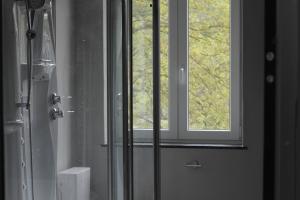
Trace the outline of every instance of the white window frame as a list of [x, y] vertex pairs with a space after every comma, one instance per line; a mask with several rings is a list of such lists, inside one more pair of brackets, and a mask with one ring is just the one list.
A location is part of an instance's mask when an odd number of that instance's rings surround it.
[[178, 54], [179, 62], [179, 68], [184, 70], [185, 85], [179, 85], [179, 93], [178, 97], [179, 101], [179, 105], [185, 105], [183, 106], [179, 106], [179, 139], [189, 139], [212, 140], [239, 140], [241, 136], [240, 111], [240, 64], [240, 17], [240, 0], [231, 0], [231, 69], [231, 73], [230, 77], [231, 81], [231, 94], [230, 123], [231, 129], [230, 131], [224, 130], [188, 130], [188, 61], [188, 41], [189, 43], [188, 34], [188, 0], [179, 0], [179, 7], [178, 19], [183, 19], [186, 15], [186, 19], [179, 22], [178, 33], [179, 31], [179, 51], [178, 49], [179, 55]]
[[[169, 0], [169, 83], [169, 130], [162, 129], [160, 135], [162, 140], [167, 141], [191, 141], [199, 143], [206, 141], [213, 141], [225, 143], [232, 141], [242, 142], [242, 94], [241, 79], [242, 81], [241, 59], [242, 55], [241, 50], [241, 15], [242, 7], [241, 0], [231, 0], [231, 78], [231, 95], [230, 122], [231, 130], [188, 130], [188, 40], [188, 4], [189, 0]], [[137, 141], [146, 141], [152, 139], [152, 129], [134, 129], [134, 136]], [[185, 84], [181, 84], [183, 79]]]

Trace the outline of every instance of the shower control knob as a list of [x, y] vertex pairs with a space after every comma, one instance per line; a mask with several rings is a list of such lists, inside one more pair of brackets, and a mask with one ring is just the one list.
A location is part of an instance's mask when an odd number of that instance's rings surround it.
[[64, 116], [64, 115], [63, 111], [58, 108], [52, 108], [50, 112], [50, 117], [52, 120], [56, 120], [58, 118], [63, 118]]
[[61, 103], [61, 96], [60, 96], [55, 93], [54, 93], [50, 96], [50, 100], [51, 104], [56, 105], [57, 103]]

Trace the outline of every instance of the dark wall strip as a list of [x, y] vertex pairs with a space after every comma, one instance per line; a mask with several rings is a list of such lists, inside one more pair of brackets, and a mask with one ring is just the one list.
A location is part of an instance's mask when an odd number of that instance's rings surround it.
[[265, 123], [264, 132], [264, 177], [263, 188], [264, 186], [263, 199], [266, 200], [275, 200], [275, 129], [275, 119], [276, 112], [275, 108], [276, 98], [276, 53], [276, 0], [265, 0], [265, 87], [264, 85], [265, 93], [265, 110], [264, 119]]
[[2, 41], [3, 37], [2, 35], [3, 31], [3, 23], [2, 25], [3, 18], [2, 7], [3, 1], [1, 1], [0, 8], [1, 24], [1, 30], [0, 35], [1, 39], [0, 40], [1, 50], [1, 54], [0, 58], [1, 62], [0, 84], [0, 128], [0, 199], [5, 199], [5, 172], [4, 148], [4, 129], [3, 122], [4, 124], [3, 107], [3, 82], [2, 78], [3, 68], [3, 55], [2, 53], [3, 49], [3, 45]]

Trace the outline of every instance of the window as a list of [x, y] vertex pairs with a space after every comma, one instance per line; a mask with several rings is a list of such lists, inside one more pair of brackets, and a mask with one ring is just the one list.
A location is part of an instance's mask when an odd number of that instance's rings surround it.
[[[241, 140], [240, 89], [240, 13], [240, 0], [160, 0], [160, 11], [161, 19], [160, 24], [161, 48], [161, 139], [179, 140]], [[141, 139], [152, 138], [152, 107], [153, 103], [152, 94], [152, 13], [151, 0], [133, 0], [133, 101], [134, 110], [133, 117], [135, 137]]]

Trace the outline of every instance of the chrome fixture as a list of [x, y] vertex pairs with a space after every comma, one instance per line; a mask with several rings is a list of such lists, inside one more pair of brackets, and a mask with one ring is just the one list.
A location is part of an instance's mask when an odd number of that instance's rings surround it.
[[51, 96], [50, 94], [50, 102], [52, 105], [56, 105], [57, 103], [61, 103], [61, 96], [60, 96], [55, 93], [54, 92]]
[[64, 114], [62, 110], [58, 108], [52, 108], [50, 112], [50, 117], [52, 120], [56, 120], [58, 118], [63, 118], [64, 116]]

